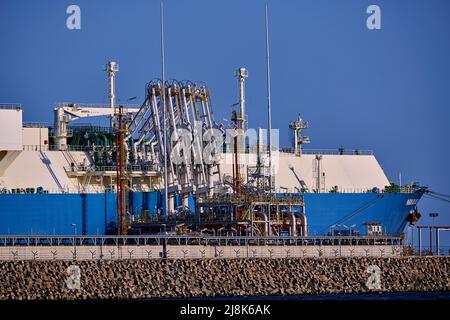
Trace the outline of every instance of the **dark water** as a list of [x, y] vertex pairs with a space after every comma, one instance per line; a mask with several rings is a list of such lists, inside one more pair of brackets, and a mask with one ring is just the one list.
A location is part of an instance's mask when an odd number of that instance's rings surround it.
[[213, 297], [188, 299], [191, 300], [276, 300], [293, 301], [297, 300], [312, 301], [334, 300], [345, 301], [358, 300], [362, 301], [379, 300], [450, 300], [450, 291], [445, 292], [406, 292], [384, 293], [375, 293], [353, 294], [336, 294], [314, 295], [303, 295], [281, 296], [259, 296], [237, 297]]

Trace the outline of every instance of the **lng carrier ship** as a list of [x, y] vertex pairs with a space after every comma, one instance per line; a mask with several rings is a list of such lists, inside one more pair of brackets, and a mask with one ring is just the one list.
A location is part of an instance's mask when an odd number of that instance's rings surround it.
[[[248, 129], [245, 108], [245, 82], [248, 75], [244, 67], [236, 71], [240, 97], [228, 126], [216, 122], [211, 102], [211, 93], [206, 85], [185, 81], [150, 81], [145, 87], [145, 101], [139, 106], [115, 105], [115, 78], [119, 64], [110, 61], [106, 67], [108, 77], [109, 103], [105, 105], [90, 105], [75, 103], [61, 103], [54, 108], [54, 126], [22, 122], [22, 107], [18, 104], [0, 104], [0, 235], [71, 235], [76, 224], [79, 235], [132, 234], [208, 234], [266, 236], [400, 236], [408, 223], [414, 224], [420, 217], [416, 205], [427, 189], [414, 184], [401, 186], [391, 183], [372, 152], [363, 150], [307, 150], [302, 146], [310, 141], [302, 132], [310, 126], [300, 117], [285, 125], [292, 133], [292, 147], [282, 148], [276, 144], [277, 132], [267, 135], [268, 129]], [[111, 125], [104, 127], [77, 123], [74, 119], [107, 116]]]

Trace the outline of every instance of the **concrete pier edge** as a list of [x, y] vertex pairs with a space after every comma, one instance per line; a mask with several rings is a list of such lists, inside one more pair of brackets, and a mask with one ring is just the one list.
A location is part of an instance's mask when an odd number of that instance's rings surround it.
[[322, 257], [320, 258], [287, 258], [175, 259], [81, 260], [83, 261], [40, 260], [0, 261], [0, 299], [29, 299], [33, 300], [48, 299], [133, 299], [211, 297], [218, 296], [258, 296], [384, 292], [407, 292], [450, 291], [450, 257], [342, 257], [334, 258]]

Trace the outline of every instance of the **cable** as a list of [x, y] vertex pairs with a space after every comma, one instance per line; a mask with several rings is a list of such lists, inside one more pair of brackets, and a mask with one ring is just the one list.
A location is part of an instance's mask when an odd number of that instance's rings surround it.
[[446, 202], [450, 202], [450, 200], [442, 198], [437, 196], [425, 194], [424, 196], [434, 200], [438, 200]]
[[429, 191], [426, 193], [431, 194], [444, 197], [449, 198], [450, 198], [450, 195], [448, 195], [432, 191]]
[[344, 223], [346, 221], [358, 214], [359, 214], [380, 200], [384, 198], [384, 196], [382, 195], [378, 195], [378, 197], [370, 201], [359, 208], [355, 210], [346, 216], [332, 224], [322, 230], [322, 232], [327, 231], [331, 226]]

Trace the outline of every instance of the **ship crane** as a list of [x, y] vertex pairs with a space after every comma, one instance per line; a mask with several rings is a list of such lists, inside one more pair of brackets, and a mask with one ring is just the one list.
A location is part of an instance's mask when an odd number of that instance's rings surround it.
[[[68, 128], [68, 124], [76, 119], [88, 117], [107, 116], [114, 117], [115, 114], [114, 109], [107, 107], [109, 106], [68, 103], [61, 103], [54, 109], [55, 119], [54, 132], [53, 132], [56, 150], [67, 150], [67, 138], [71, 136], [71, 132]], [[135, 113], [140, 109], [128, 107], [124, 107], [124, 113]]]
[[299, 183], [302, 192], [309, 192], [308, 188], [304, 180], [301, 180], [295, 171], [294, 167], [291, 165], [289, 165], [289, 168], [293, 173]]
[[[111, 132], [114, 127], [114, 120], [116, 115], [115, 100], [115, 75], [119, 70], [119, 66], [115, 61], [110, 61], [106, 64], [105, 71], [107, 72], [108, 80], [108, 97], [109, 101], [108, 105], [79, 104], [71, 103], [60, 103], [54, 110], [54, 130], [53, 132], [56, 150], [67, 150], [67, 138], [71, 136], [72, 132], [68, 129], [68, 125], [70, 122], [80, 118], [88, 117], [109, 116], [111, 120]], [[141, 109], [136, 108], [124, 107], [123, 110], [124, 114], [132, 114], [137, 112]]]

